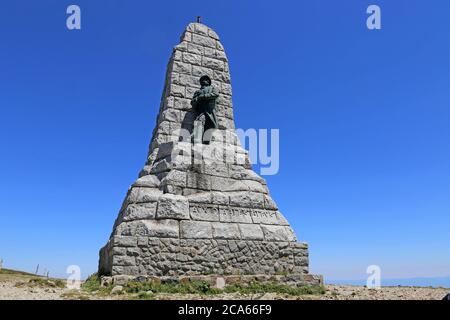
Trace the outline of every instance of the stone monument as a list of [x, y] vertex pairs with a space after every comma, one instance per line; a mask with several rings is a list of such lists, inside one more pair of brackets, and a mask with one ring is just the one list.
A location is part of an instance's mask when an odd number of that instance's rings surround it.
[[[243, 149], [235, 133], [230, 75], [227, 56], [216, 32], [201, 23], [190, 23], [183, 33], [179, 44], [174, 47], [168, 66], [158, 116], [149, 149], [147, 161], [138, 178], [129, 189], [114, 225], [109, 241], [100, 251], [99, 274], [112, 276], [195, 277], [210, 275], [228, 278], [237, 276], [262, 279], [272, 279], [299, 284], [322, 284], [322, 277], [308, 274], [308, 247], [306, 243], [299, 243], [292, 229], [271, 197], [265, 181], [252, 170], [247, 151]], [[210, 109], [206, 113], [197, 109], [199, 92], [206, 86], [211, 86], [206, 96]], [[209, 125], [205, 125], [205, 117], [209, 120]]]

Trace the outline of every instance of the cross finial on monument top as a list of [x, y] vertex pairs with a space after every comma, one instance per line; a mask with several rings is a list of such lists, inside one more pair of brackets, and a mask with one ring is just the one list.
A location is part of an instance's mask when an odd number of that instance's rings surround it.
[[197, 22], [197, 23], [201, 23], [201, 16], [197, 16], [197, 20], [196, 18]]

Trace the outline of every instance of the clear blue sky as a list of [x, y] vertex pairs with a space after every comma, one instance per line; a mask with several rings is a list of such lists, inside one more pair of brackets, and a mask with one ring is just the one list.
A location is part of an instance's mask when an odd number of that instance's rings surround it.
[[[55, 275], [63, 275], [69, 264], [79, 264], [84, 277], [96, 270], [99, 249], [107, 240], [125, 193], [143, 165], [158, 109], [166, 65], [172, 49], [186, 25], [198, 15], [221, 36], [229, 58], [233, 82], [236, 125], [241, 128], [280, 128], [280, 173], [266, 178], [274, 199], [293, 226], [300, 240], [310, 243], [311, 272], [324, 274], [327, 279], [364, 279], [366, 267], [371, 264], [381, 265], [383, 277], [450, 276], [450, 59], [449, 22], [450, 2], [446, 0], [238, 1], [56, 1], [2, 1], [0, 8], [0, 215], [0, 254], [6, 267], [33, 271], [38, 263]], [[65, 23], [67, 6], [74, 3], [82, 8], [82, 31], [67, 31]], [[366, 9], [369, 4], [379, 4], [382, 10], [382, 31], [369, 31], [366, 27]]]

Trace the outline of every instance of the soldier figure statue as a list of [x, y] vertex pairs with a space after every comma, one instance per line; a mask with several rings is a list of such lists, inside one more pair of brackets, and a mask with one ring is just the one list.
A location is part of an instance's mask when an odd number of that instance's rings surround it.
[[209, 143], [213, 129], [217, 129], [218, 125], [215, 111], [216, 99], [218, 98], [219, 94], [215, 88], [211, 84], [211, 80], [206, 74], [200, 78], [201, 88], [195, 92], [191, 101], [192, 106], [196, 112], [196, 117], [194, 122], [194, 126], [192, 136], [193, 143], [200, 143], [209, 144]]

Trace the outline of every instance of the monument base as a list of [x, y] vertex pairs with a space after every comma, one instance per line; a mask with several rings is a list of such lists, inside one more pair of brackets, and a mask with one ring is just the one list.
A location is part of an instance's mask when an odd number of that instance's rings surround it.
[[293, 274], [308, 275], [308, 247], [306, 243], [279, 241], [237, 240], [194, 239], [165, 238], [142, 236], [116, 236], [112, 237], [105, 247], [101, 249], [99, 269], [101, 275], [162, 276], [191, 276], [215, 274], [220, 275], [248, 275], [263, 274], [269, 276], [283, 274]]

